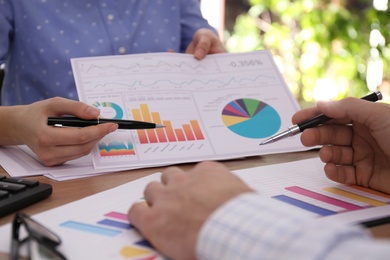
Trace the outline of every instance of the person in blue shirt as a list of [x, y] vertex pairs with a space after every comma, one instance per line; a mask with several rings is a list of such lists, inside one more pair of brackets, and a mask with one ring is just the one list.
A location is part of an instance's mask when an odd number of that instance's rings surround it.
[[[158, 251], [170, 259], [343, 259], [390, 259], [390, 240], [373, 239], [369, 232], [361, 227], [341, 225], [336, 222], [324, 224], [296, 207], [261, 195], [261, 191], [255, 192], [237, 176], [231, 173], [223, 164], [215, 162], [203, 162], [186, 172], [177, 167], [170, 167], [162, 173], [161, 182], [150, 182], [144, 192], [145, 202], [133, 204], [128, 212], [129, 220]], [[329, 179], [341, 183], [366, 187], [390, 194], [390, 113], [390, 104], [375, 103], [353, 98], [347, 98], [339, 101], [319, 102], [316, 107], [297, 112], [293, 117], [294, 124], [322, 113], [334, 119], [322, 126], [304, 130], [301, 136], [302, 143], [307, 146], [323, 145], [318, 155], [325, 164], [324, 169], [326, 175]]]
[[[49, 115], [75, 114], [74, 106], [85, 107], [81, 104], [76, 104], [71, 100], [79, 100], [72, 72], [70, 59], [78, 57], [158, 52], [176, 52], [193, 54], [196, 59], [202, 59], [208, 54], [225, 52], [225, 49], [216, 32], [200, 14], [199, 0], [158, 0], [148, 1], [126, 0], [104, 1], [79, 0], [75, 1], [21, 0], [0, 0], [0, 64], [5, 64], [5, 76], [2, 87], [1, 98], [1, 106], [28, 105], [32, 103], [30, 113], [36, 120], [33, 125], [24, 124], [24, 132], [30, 130], [27, 136], [17, 142], [7, 141], [8, 144], [26, 143], [46, 165], [54, 165], [86, 154], [97, 140], [109, 132], [109, 126], [98, 127], [102, 132], [98, 135], [90, 128], [82, 130], [82, 137], [77, 137], [78, 131], [68, 129], [66, 139], [61, 131], [52, 132], [53, 128], [48, 128], [45, 119]], [[61, 100], [56, 99], [45, 102], [33, 103], [56, 97], [62, 97], [60, 104], [54, 111], [52, 103]], [[84, 111], [76, 114], [86, 119], [92, 116]], [[84, 142], [91, 141], [90, 136], [97, 138], [86, 147]], [[42, 106], [47, 108], [53, 110], [42, 110]], [[67, 146], [67, 140], [73, 140]], [[92, 114], [96, 116], [96, 110]]]

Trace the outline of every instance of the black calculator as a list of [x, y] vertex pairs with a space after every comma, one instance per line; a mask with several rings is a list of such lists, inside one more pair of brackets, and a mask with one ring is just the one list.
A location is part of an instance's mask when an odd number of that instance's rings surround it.
[[24, 178], [13, 178], [0, 175], [0, 218], [6, 215], [19, 210], [23, 208], [46, 198], [51, 195], [52, 191], [52, 186], [49, 184], [42, 183], [38, 181]]

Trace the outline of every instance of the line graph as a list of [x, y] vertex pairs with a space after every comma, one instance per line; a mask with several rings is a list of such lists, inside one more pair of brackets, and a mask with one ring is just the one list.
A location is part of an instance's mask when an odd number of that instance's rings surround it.
[[195, 63], [183, 62], [173, 63], [162, 61], [157, 61], [156, 63], [146, 64], [141, 63], [143, 62], [138, 62], [127, 64], [129, 65], [119, 66], [114, 64], [102, 65], [94, 64], [90, 64], [85, 70], [85, 74], [97, 74], [101, 75], [106, 74], [110, 75], [114, 73], [116, 74], [121, 73], [146, 72], [158, 70], [175, 70], [186, 71], [192, 73], [196, 73], [202, 71], [207, 71], [207, 67], [203, 65]]
[[135, 80], [131, 82], [113, 82], [97, 83], [93, 88], [99, 90], [110, 89], [124, 89], [136, 87], [149, 87], [162, 85], [173, 86], [212, 86], [216, 85], [233, 86], [250, 83], [250, 84], [257, 83], [275, 83], [277, 79], [276, 76], [271, 75], [267, 75], [261, 74], [261, 75], [242, 77], [243, 76], [237, 77], [218, 78], [210, 79], [200, 79], [199, 77], [191, 79], [186, 78], [180, 79], [163, 79], [155, 80], [151, 79]]

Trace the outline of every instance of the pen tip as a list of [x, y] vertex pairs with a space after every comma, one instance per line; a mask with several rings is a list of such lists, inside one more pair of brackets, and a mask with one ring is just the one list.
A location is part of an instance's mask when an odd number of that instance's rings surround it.
[[165, 125], [160, 124], [156, 124], [156, 128], [165, 128]]
[[272, 143], [273, 141], [273, 139], [271, 138], [269, 139], [268, 139], [260, 143], [259, 145], [265, 145], [269, 143]]

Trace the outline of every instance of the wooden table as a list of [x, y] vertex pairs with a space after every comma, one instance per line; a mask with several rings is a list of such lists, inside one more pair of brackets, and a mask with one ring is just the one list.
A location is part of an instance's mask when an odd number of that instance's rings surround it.
[[[103, 175], [78, 179], [63, 181], [55, 181], [42, 176], [30, 177], [28, 178], [51, 184], [53, 187], [53, 194], [48, 198], [24, 209], [23, 212], [32, 215], [66, 204], [97, 193], [137, 179], [162, 170], [164, 167], [150, 168], [133, 170], [107, 174]], [[241, 159], [222, 161], [230, 170], [235, 170], [278, 163], [289, 162], [302, 159], [312, 158], [318, 156], [318, 151], [301, 152], [280, 154], [250, 157]], [[370, 228], [375, 237], [386, 237], [390, 238], [390, 223]], [[12, 221], [14, 214], [11, 214], [0, 219], [0, 226]], [[190, 169], [194, 164], [190, 163], [177, 165], [184, 169]], [[5, 170], [0, 167], [0, 174], [6, 174]], [[0, 259], [6, 255], [0, 253]]]

